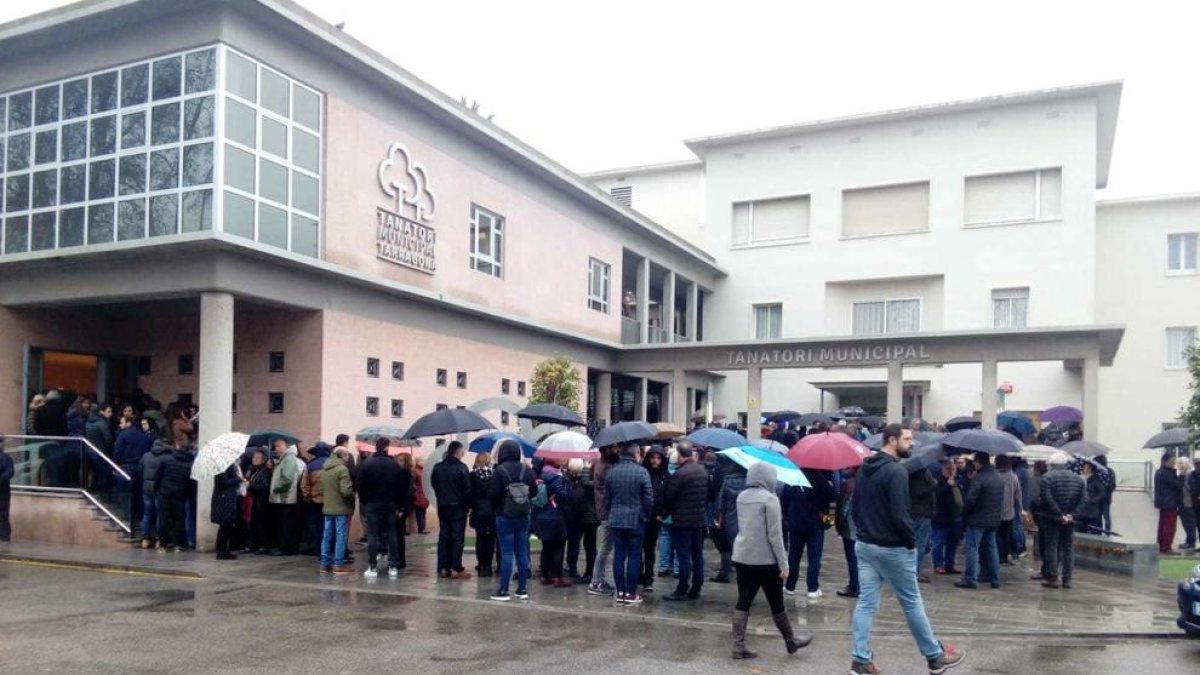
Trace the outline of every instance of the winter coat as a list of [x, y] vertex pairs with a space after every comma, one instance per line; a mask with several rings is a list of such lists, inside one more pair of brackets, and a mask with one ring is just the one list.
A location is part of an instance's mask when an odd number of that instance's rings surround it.
[[423, 477], [424, 468], [415, 467], [412, 472], [413, 482], [413, 488], [412, 505], [414, 509], [426, 509], [431, 505], [425, 492]]
[[537, 492], [537, 478], [532, 469], [522, 464], [520, 450], [512, 444], [502, 444], [497, 458], [498, 462], [493, 472], [493, 478], [489, 486], [489, 494], [494, 513], [498, 516], [504, 515], [504, 504], [507, 497], [509, 484], [523, 482], [528, 488], [528, 495], [531, 500]]
[[965, 525], [972, 527], [998, 527], [1001, 522], [1002, 509], [1004, 497], [1004, 480], [992, 466], [987, 466], [979, 470], [971, 480], [969, 488], [963, 499], [963, 514]]
[[322, 470], [330, 457], [331, 449], [327, 444], [320, 443], [311, 450], [314, 458], [307, 463], [304, 477], [301, 483], [301, 494], [305, 502], [316, 504], [323, 504]]
[[852, 475], [843, 479], [839, 491], [835, 515], [835, 528], [840, 537], [853, 541], [857, 539], [857, 532], [853, 522], [852, 514], [853, 496], [856, 484], [856, 476]]
[[79, 408], [69, 408], [66, 414], [66, 423], [67, 435], [74, 437], [85, 437], [88, 418]]
[[383, 453], [376, 452], [363, 461], [359, 470], [358, 485], [358, 495], [364, 509], [383, 509], [389, 507], [402, 512], [408, 500], [408, 489], [404, 484], [403, 470], [394, 459]]
[[249, 495], [251, 495], [256, 502], [267, 503], [269, 502], [272, 471], [265, 464], [257, 468], [251, 467], [248, 476], [249, 483], [247, 489]]
[[773, 466], [763, 461], [749, 467], [745, 480], [745, 488], [737, 495], [738, 533], [733, 542], [732, 558], [734, 562], [749, 565], [777, 565], [781, 570], [788, 567], [786, 551], [783, 542], [781, 505], [776, 494], [776, 472]]
[[581, 472], [578, 478], [572, 481], [572, 490], [568, 510], [568, 524], [572, 527], [578, 529], [597, 526], [600, 522], [599, 513], [596, 508], [594, 484], [592, 480], [590, 467], [585, 467]]
[[351, 515], [354, 511], [355, 501], [355, 493], [350, 473], [345, 461], [337, 455], [324, 459], [320, 474], [321, 491], [322, 495], [322, 513], [327, 516]]
[[1100, 518], [1101, 512], [1101, 506], [1107, 494], [1107, 490], [1103, 481], [1098, 473], [1094, 473], [1089, 477], [1085, 478], [1085, 498], [1077, 510], [1076, 517], [1082, 520], [1096, 520]]
[[111, 456], [114, 442], [112, 430], [108, 420], [101, 416], [98, 405], [92, 412], [85, 425], [85, 438], [97, 449], [107, 455]]
[[594, 461], [591, 466], [591, 478], [595, 496], [596, 509], [602, 522], [607, 522], [609, 519], [609, 512], [607, 508], [606, 495], [606, 482], [607, 474], [615, 464], [603, 456]]
[[570, 485], [559, 469], [547, 466], [543, 470], [541, 480], [546, 489], [547, 503], [544, 507], [536, 509], [533, 515], [532, 530], [542, 541], [560, 541], [567, 538], [567, 533], [565, 511], [570, 494]]
[[140, 463], [142, 456], [149, 452], [153, 445], [155, 440], [154, 436], [141, 430], [140, 428], [132, 426], [123, 430], [117, 435], [113, 451], [113, 459], [120, 467], [136, 466]]
[[173, 447], [162, 439], [154, 439], [149, 452], [142, 456], [140, 462], [143, 481], [142, 485], [143, 495], [155, 496], [155, 480], [159, 467], [174, 451]]
[[1179, 509], [1183, 506], [1182, 482], [1175, 468], [1161, 467], [1156, 472], [1154, 476], [1154, 508], [1159, 509]]
[[238, 504], [238, 490], [242, 482], [236, 463], [214, 478], [214, 488], [211, 501], [211, 512], [210, 519], [213, 524], [222, 525], [234, 525], [238, 520], [239, 515]]
[[[642, 465], [647, 471], [651, 480], [654, 502], [650, 519], [665, 518], [667, 514], [665, 504], [666, 485], [670, 477], [667, 457], [658, 446], [653, 446], [646, 454], [643, 460]], [[660, 465], [658, 469], [651, 469], [649, 459], [653, 455], [660, 456]]]
[[735, 464], [725, 475], [717, 498], [717, 510], [728, 541], [732, 542], [736, 537], [738, 533], [739, 522], [737, 512], [737, 497], [746, 488], [746, 471]]
[[491, 466], [485, 466], [471, 471], [470, 476], [471, 489], [470, 496], [470, 506], [471, 510], [469, 520], [470, 526], [475, 529], [495, 527], [495, 515], [490, 496], [490, 488], [494, 473]]
[[178, 449], [160, 463], [154, 476], [154, 494], [160, 497], [173, 500], [185, 500], [191, 497], [195, 492], [195, 484], [191, 477], [191, 472], [194, 456], [186, 450]]
[[66, 420], [68, 403], [59, 397], [58, 399], [48, 399], [35, 413], [35, 421], [38, 434], [44, 436], [54, 436], [61, 437], [70, 435]]
[[788, 528], [793, 531], [806, 532], [816, 532], [824, 529], [823, 517], [828, 514], [837, 497], [828, 473], [824, 471], [805, 470], [804, 472], [812, 487], [804, 488], [797, 486], [789, 486], [784, 489], [781, 501], [781, 506]]
[[276, 462], [272, 475], [270, 498], [270, 503], [279, 504], [297, 504], [300, 486], [305, 470], [304, 465], [299, 458], [296, 446], [292, 445], [288, 447], [284, 454]]
[[707, 471], [704, 466], [695, 461], [689, 461], [680, 466], [668, 481], [665, 492], [665, 500], [666, 510], [673, 519], [672, 526], [680, 528], [703, 528], [706, 524], [706, 510], [709, 479]]
[[936, 528], [945, 528], [950, 527], [954, 524], [954, 520], [961, 515], [962, 503], [962, 494], [958, 484], [951, 486], [948, 481], [943, 475], [939, 474], [936, 479], [935, 498], [936, 505], [932, 525]]
[[1064, 467], [1050, 469], [1041, 479], [1040, 514], [1057, 522], [1063, 515], [1076, 515], [1080, 506], [1082, 506], [1086, 495], [1086, 485], [1084, 479], [1079, 475]]
[[15, 465], [13, 460], [7, 453], [0, 453], [0, 494], [5, 494], [9, 492], [11, 487], [11, 482], [15, 474]]
[[915, 549], [916, 544], [914, 528], [909, 509], [908, 473], [892, 455], [880, 452], [873, 454], [864, 461], [857, 472], [852, 503], [852, 514], [858, 541], [884, 547]]
[[466, 466], [459, 458], [448, 455], [434, 466], [431, 478], [431, 483], [437, 502], [438, 508], [466, 508], [470, 506], [471, 489], [470, 473]]
[[27, 435], [39, 435], [37, 427], [37, 409], [30, 409], [27, 413], [25, 421], [25, 426], [24, 433]]
[[1001, 521], [1007, 521], [1014, 520], [1020, 512], [1023, 501], [1023, 496], [1018, 476], [1010, 470], [996, 471], [1003, 481], [1003, 498], [1001, 508]]
[[648, 472], [631, 457], [623, 456], [620, 461], [607, 472], [604, 483], [605, 497], [604, 511], [609, 514], [608, 525], [610, 529], [640, 529], [651, 517], [654, 501], [653, 488]]
[[913, 519], [922, 518], [932, 519], [936, 514], [936, 495], [937, 481], [928, 470], [919, 470], [909, 474], [909, 484], [910, 514]]

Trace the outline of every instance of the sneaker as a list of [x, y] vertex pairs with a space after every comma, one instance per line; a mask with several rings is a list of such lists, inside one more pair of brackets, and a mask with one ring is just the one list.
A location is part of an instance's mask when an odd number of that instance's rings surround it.
[[928, 672], [932, 675], [940, 675], [963, 662], [965, 658], [965, 652], [947, 643], [942, 643], [943, 652], [939, 657], [928, 660]]
[[877, 675], [882, 672], [873, 662], [865, 662], [853, 661], [849, 673], [852, 675]]
[[388, 574], [389, 578], [397, 578], [399, 575], [399, 568], [391, 565], [388, 569]]
[[510, 595], [506, 592], [497, 592], [490, 596], [490, 600], [501, 602], [507, 602], [511, 599]]
[[783, 590], [783, 591], [785, 595], [793, 596], [797, 593], [794, 589], [790, 589], [786, 587]]
[[515, 592], [515, 597], [520, 600], [528, 600], [529, 596], [527, 590], [520, 589]]
[[374, 579], [378, 577], [378, 572], [372, 567], [368, 567], [363, 574], [364, 578], [369, 579]]
[[625, 604], [627, 597], [625, 593], [615, 593], [615, 604], [620, 605]]
[[625, 596], [625, 603], [629, 605], [639, 605], [643, 603], [643, 597], [636, 593], [632, 593]]
[[589, 586], [587, 592], [589, 595], [604, 596], [613, 596], [616, 590], [610, 585], [606, 583], [601, 584], [593, 584]]
[[823, 593], [820, 589], [816, 589], [818, 590], [808, 592], [807, 597], [814, 600], [823, 597]]

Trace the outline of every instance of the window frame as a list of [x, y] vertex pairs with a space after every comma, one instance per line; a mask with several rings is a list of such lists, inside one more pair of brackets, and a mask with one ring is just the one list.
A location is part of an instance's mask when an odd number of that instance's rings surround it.
[[[740, 249], [800, 243], [806, 243], [811, 241], [812, 193], [805, 193], [741, 200], [732, 202], [730, 208], [730, 224], [731, 248]], [[756, 239], [754, 235], [754, 205], [757, 203], [800, 199], [807, 200], [810, 233], [806, 234], [771, 238]], [[732, 241], [734, 220], [737, 207], [743, 204], [747, 205], [747, 237], [745, 242]]]
[[1191, 332], [1192, 336], [1191, 345], [1195, 345], [1200, 339], [1200, 327], [1193, 325], [1166, 326], [1163, 333], [1164, 341], [1164, 352], [1163, 369], [1170, 371], [1182, 371], [1187, 369], [1187, 359], [1181, 352], [1178, 356], [1180, 361], [1177, 364], [1172, 362], [1172, 355], [1169, 349], [1170, 345], [1170, 337], [1171, 331], [1179, 331], [1186, 330]]
[[[503, 269], [505, 264], [504, 245], [506, 218], [496, 212], [472, 202], [470, 217], [470, 235], [469, 258], [471, 270], [480, 272], [497, 279], [504, 279]], [[485, 215], [490, 219], [491, 232], [489, 237], [490, 253], [484, 254], [478, 251], [480, 220], [481, 215]], [[486, 265], [490, 265], [490, 270], [481, 268]], [[499, 256], [495, 255], [499, 251]]]
[[[1063, 166], [1045, 166], [1032, 169], [1027, 169], [979, 174], [964, 176], [963, 183], [963, 207], [962, 220], [964, 228], [978, 228], [1022, 224], [1054, 222], [1063, 220], [1062, 208], [1063, 202]], [[1009, 176], [1014, 176], [1029, 173], [1034, 173], [1033, 218], [1016, 218], [976, 221], [968, 221], [966, 212], [967, 204], [967, 191], [970, 179]], [[1051, 217], [1043, 217], [1042, 210], [1043, 173], [1057, 171], [1059, 175], [1059, 215]]]
[[[927, 234], [933, 231], [933, 206], [935, 185], [932, 178], [924, 178], [915, 180], [844, 188], [840, 190], [839, 198], [840, 218], [838, 238], [842, 241], [849, 241], [882, 237], [890, 237]], [[845, 202], [848, 194], [858, 193], [870, 191], [902, 188], [926, 185], [927, 196], [926, 207], [926, 222], [922, 227], [915, 229], [855, 234], [846, 234]]]
[[[851, 301], [851, 336], [868, 336], [902, 334], [908, 334], [890, 331], [888, 323], [888, 310], [891, 303], [916, 301], [918, 306], [917, 319], [918, 323], [917, 330], [913, 333], [920, 333], [923, 329], [923, 298], [919, 296], [904, 296], [900, 297], [880, 298]], [[854, 331], [854, 306], [867, 304], [883, 304], [883, 333], [859, 333]]]
[[[1200, 232], [1172, 232], [1167, 234], [1167, 258], [1166, 275], [1171, 276], [1189, 276], [1198, 274], [1198, 268], [1200, 268]], [[1181, 239], [1181, 245], [1178, 252], [1180, 266], [1176, 268], [1172, 267], [1175, 262], [1171, 245], [1172, 239], [1177, 237]], [[1187, 256], [1187, 245], [1190, 238], [1191, 243], [1193, 267], [1189, 268], [1185, 267]]]
[[[753, 303], [751, 315], [751, 333], [752, 339], [758, 340], [781, 339], [783, 334], [783, 301], [773, 302]], [[758, 313], [760, 309], [764, 309], [769, 310], [773, 308], [778, 308], [779, 317], [778, 321], [779, 335], [762, 337], [758, 335]], [[768, 315], [768, 326], [770, 323], [770, 318]]]
[[[1002, 330], [1027, 328], [1029, 324], [1029, 312], [1030, 290], [1029, 286], [1015, 286], [1011, 287], [991, 288], [992, 314], [993, 318], [992, 325], [993, 329], [998, 329]], [[1006, 313], [1008, 325], [1002, 326], [995, 325], [995, 302], [1004, 301], [1008, 303], [1008, 308]], [[1013, 318], [1013, 300], [1025, 299], [1025, 316], [1021, 326], [1014, 325]]]
[[[593, 257], [589, 257], [588, 290], [588, 307], [593, 310], [608, 314], [610, 309], [611, 285], [611, 265]], [[593, 295], [594, 283], [597, 269], [600, 273], [602, 288], [602, 297]]]

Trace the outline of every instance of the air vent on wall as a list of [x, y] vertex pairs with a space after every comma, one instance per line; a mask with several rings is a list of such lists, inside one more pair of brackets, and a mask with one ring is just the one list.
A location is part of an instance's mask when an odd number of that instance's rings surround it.
[[628, 207], [631, 207], [632, 195], [632, 186], [619, 186], [610, 188], [610, 194], [615, 200]]

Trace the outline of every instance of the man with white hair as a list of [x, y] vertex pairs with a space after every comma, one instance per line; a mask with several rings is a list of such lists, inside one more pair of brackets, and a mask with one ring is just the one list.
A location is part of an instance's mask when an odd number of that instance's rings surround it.
[[1068, 469], [1069, 455], [1058, 451], [1048, 460], [1049, 471], [1041, 480], [1041, 500], [1038, 514], [1039, 526], [1045, 530], [1045, 573], [1042, 585], [1048, 588], [1059, 588], [1059, 567], [1061, 562], [1061, 587], [1069, 589], [1073, 570], [1073, 537], [1076, 511], [1082, 506], [1086, 492], [1086, 484], [1083, 478]]

